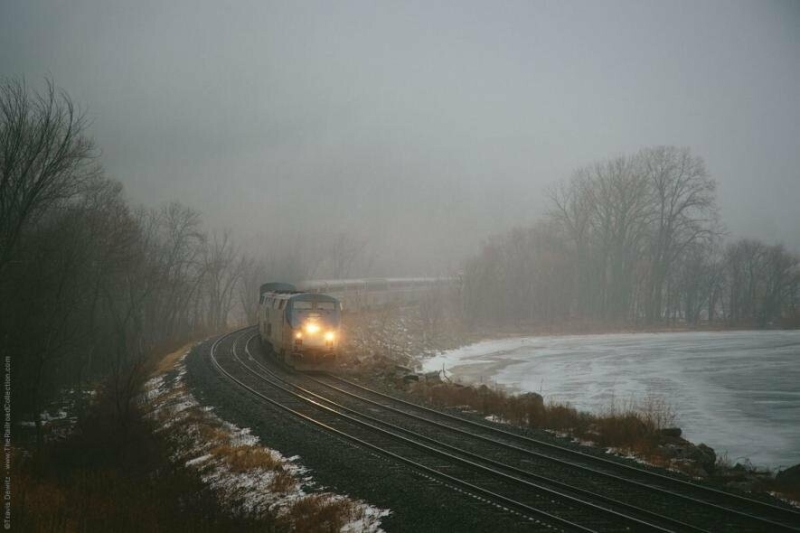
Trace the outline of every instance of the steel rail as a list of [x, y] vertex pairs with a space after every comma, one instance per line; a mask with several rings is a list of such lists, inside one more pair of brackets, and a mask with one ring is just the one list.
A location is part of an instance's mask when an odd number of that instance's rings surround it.
[[[368, 429], [429, 453], [464, 465], [473, 470], [479, 470], [506, 481], [521, 485], [529, 489], [533, 489], [559, 497], [576, 505], [590, 508], [594, 511], [609, 515], [616, 519], [624, 520], [653, 531], [668, 532], [668, 530], [628, 515], [595, 504], [538, 484], [517, 478], [483, 465], [450, 454], [413, 440], [364, 422], [325, 406], [313, 400], [296, 393], [260, 374], [241, 360], [236, 354], [236, 341], [232, 348], [232, 355], [240, 364], [253, 374], [266, 382], [271, 386], [287, 393], [319, 409]], [[322, 400], [352, 412], [354, 411], [322, 397]], [[270, 372], [277, 379], [285, 383], [289, 383]], [[390, 424], [384, 424], [395, 430], [400, 429]], [[368, 415], [357, 414], [363, 418], [368, 418]], [[417, 434], [408, 431], [417, 439]], [[253, 340], [255, 334], [247, 340]]]
[[[719, 497], [727, 498], [735, 502], [743, 502], [754, 507], [766, 509], [770, 513], [777, 513], [788, 519], [796, 519], [800, 524], [800, 512], [756, 500], [713, 488], [689, 482], [571, 449], [483, 424], [394, 397], [326, 372], [324, 376], [387, 399], [392, 402], [403, 404], [432, 414], [436, 416], [449, 419], [524, 442], [554, 450], [607, 466], [634, 472], [645, 477], [650, 477], [703, 492], [711, 493]], [[705, 500], [681, 494], [665, 488], [641, 482], [547, 455], [506, 443], [500, 443], [487, 438], [397, 409], [390, 407], [311, 377], [317, 383], [363, 401], [395, 411], [401, 414], [480, 439], [485, 440], [567, 466], [584, 469], [593, 472], [650, 490], [665, 493], [685, 500], [715, 508], [786, 531], [800, 532], [800, 528], [792, 526]]]
[[[245, 352], [255, 364], [276, 379], [310, 396], [327, 403], [336, 408], [372, 422], [388, 427], [393, 430], [469, 458], [474, 461], [479, 461], [490, 465], [494, 468], [506, 470], [520, 476], [534, 479], [586, 497], [604, 502], [673, 526], [677, 527], [681, 530], [703, 533], [709, 533], [708, 530], [659, 514], [649, 510], [550, 478], [484, 457], [404, 428], [350, 408], [282, 378], [255, 359], [249, 351], [249, 344], [256, 335], [252, 335], [245, 343]], [[641, 525], [661, 531], [671, 531], [650, 523], [638, 521], [636, 525]], [[494, 445], [498, 443], [477, 435], [467, 434], [478, 437]], [[617, 515], [624, 519], [638, 519], [627, 515]], [[240, 360], [241, 364], [253, 372], [255, 372]], [[395, 411], [392, 407], [381, 406], [389, 410]], [[311, 381], [320, 382], [311, 377]], [[283, 390], [290, 392], [283, 387], [278, 386]], [[430, 422], [424, 419], [419, 420]]]
[[223, 368], [217, 359], [215, 351], [223, 339], [241, 332], [250, 328], [244, 328], [219, 337], [212, 345], [210, 353], [210, 358], [214, 367], [223, 375], [246, 391], [274, 406], [315, 426], [346, 440], [350, 441], [426, 473], [429, 476], [457, 486], [461, 488], [515, 509], [538, 519], [543, 519], [574, 530], [590, 533], [599, 533], [594, 530], [572, 522], [538, 509], [441, 472], [440, 472], [395, 453], [353, 436], [284, 405], [252, 388]]

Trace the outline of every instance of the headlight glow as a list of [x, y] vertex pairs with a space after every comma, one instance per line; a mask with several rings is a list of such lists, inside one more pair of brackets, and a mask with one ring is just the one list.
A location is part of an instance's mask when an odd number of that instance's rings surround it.
[[335, 338], [335, 333], [332, 331], [328, 331], [330, 332], [326, 332], [324, 338], [327, 341], [333, 341]]
[[305, 329], [308, 334], [315, 334], [319, 332], [320, 328], [319, 324], [313, 323], [310, 323], [306, 324]]
[[297, 333], [296, 331], [295, 338], [298, 339], [302, 339], [302, 332], [298, 331]]

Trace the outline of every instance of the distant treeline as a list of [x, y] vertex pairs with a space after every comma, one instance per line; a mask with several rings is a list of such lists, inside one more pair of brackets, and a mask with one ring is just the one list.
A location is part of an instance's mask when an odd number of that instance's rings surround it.
[[551, 322], [579, 319], [647, 325], [716, 323], [732, 327], [800, 327], [800, 271], [798, 258], [781, 246], [745, 239], [726, 243], [717, 212], [714, 180], [708, 176], [703, 160], [684, 148], [658, 147], [643, 150], [631, 157], [619, 157], [584, 168], [549, 192], [550, 210], [546, 218], [527, 228], [517, 228], [487, 241], [478, 256], [470, 259], [465, 270], [465, 309], [472, 319], [495, 321], [518, 321]]

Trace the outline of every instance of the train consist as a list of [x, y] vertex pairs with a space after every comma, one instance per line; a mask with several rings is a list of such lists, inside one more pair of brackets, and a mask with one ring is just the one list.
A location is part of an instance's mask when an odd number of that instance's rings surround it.
[[429, 277], [427, 278], [381, 278], [305, 281], [298, 284], [298, 288], [304, 292], [318, 294], [326, 294], [337, 297], [347, 311], [363, 311], [382, 308], [395, 305], [408, 305], [419, 303], [421, 299], [433, 292], [460, 286], [460, 278], [452, 277], [448, 278], [442, 277], [437, 278]]
[[260, 286], [259, 309], [259, 332], [262, 342], [267, 346], [271, 347], [276, 357], [292, 368], [299, 370], [322, 370], [331, 368], [338, 355], [341, 313], [341, 303], [335, 298], [326, 294], [302, 292], [292, 285], [284, 283], [267, 283]]
[[361, 312], [389, 307], [418, 304], [426, 297], [441, 297], [442, 291], [457, 289], [460, 285], [460, 278], [373, 278], [371, 279], [319, 280], [301, 282], [296, 286], [284, 283], [267, 283], [260, 286], [259, 303], [259, 332], [263, 343], [271, 348], [277, 358], [293, 368], [300, 370], [331, 369], [337, 357], [340, 344], [340, 321], [343, 306], [349, 311]]

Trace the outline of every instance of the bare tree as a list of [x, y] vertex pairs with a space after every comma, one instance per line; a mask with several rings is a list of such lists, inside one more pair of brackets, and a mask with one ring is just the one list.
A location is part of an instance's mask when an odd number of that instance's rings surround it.
[[158, 281], [158, 287], [154, 289], [152, 297], [148, 299], [146, 315], [149, 319], [148, 329], [154, 337], [163, 339], [184, 336], [190, 333], [194, 303], [202, 276], [202, 253], [207, 238], [201, 230], [200, 215], [194, 210], [175, 202], [173, 202], [159, 210], [154, 211], [142, 210], [138, 212], [139, 223], [143, 229], [143, 251], [148, 257], [148, 265], [156, 271], [151, 273], [151, 278]]
[[725, 259], [728, 271], [727, 318], [730, 325], [734, 325], [754, 320], [756, 315], [759, 286], [759, 281], [762, 276], [763, 262], [765, 247], [761, 242], [753, 240], [743, 239], [727, 246]]
[[724, 269], [715, 249], [698, 243], [688, 249], [684, 255], [673, 265], [670, 284], [672, 288], [670, 301], [674, 303], [674, 308], [670, 310], [674, 316], [680, 315], [688, 325], [696, 325], [700, 322], [702, 310], [706, 310], [709, 323], [713, 320], [717, 301], [720, 295], [724, 278]]
[[495, 321], [503, 320], [548, 321], [565, 318], [570, 313], [570, 301], [574, 296], [572, 258], [565, 244], [565, 239], [558, 224], [542, 222], [530, 228], [517, 228], [503, 235], [494, 237], [484, 245], [480, 255], [467, 263], [463, 296], [467, 318]]
[[205, 324], [212, 330], [224, 329], [227, 325], [227, 319], [233, 304], [235, 289], [241, 278], [245, 264], [238, 252], [229, 231], [225, 231], [221, 234], [213, 233], [203, 250], [203, 266], [202, 283], [204, 303], [206, 309]]
[[648, 301], [646, 311], [648, 321], [653, 322], [661, 318], [663, 310], [663, 297], [668, 275], [673, 264], [692, 245], [706, 239], [711, 239], [716, 235], [715, 226], [717, 216], [715, 200], [716, 182], [709, 177], [702, 158], [692, 155], [689, 149], [668, 146], [646, 149], [639, 153], [638, 160], [651, 188], [653, 210], [652, 235], [650, 239], [649, 256], [650, 267], [648, 289]]
[[763, 259], [763, 297], [757, 317], [758, 325], [764, 327], [781, 318], [784, 306], [791, 300], [794, 283], [798, 270], [799, 260], [787, 252], [782, 245], [775, 245], [766, 249]]
[[23, 81], [11, 80], [0, 85], [0, 274], [12, 258], [24, 228], [56, 202], [73, 197], [91, 177], [100, 171], [94, 164], [93, 142], [84, 134], [87, 124], [85, 116], [78, 112], [67, 94], [57, 89], [52, 81], [48, 80], [46, 90], [41, 94], [30, 95]]
[[242, 264], [241, 281], [238, 285], [239, 304], [245, 317], [246, 323], [251, 325], [258, 323], [258, 297], [260, 285], [268, 280], [266, 265], [264, 260], [242, 255]]
[[326, 252], [327, 258], [330, 264], [330, 271], [332, 279], [345, 279], [351, 275], [354, 265], [362, 256], [366, 247], [367, 241], [359, 238], [347, 232], [339, 232], [330, 241], [327, 247]]
[[550, 191], [549, 196], [555, 208], [550, 211], [549, 216], [565, 228], [565, 232], [573, 246], [573, 260], [575, 276], [575, 284], [577, 295], [575, 313], [579, 315], [586, 315], [591, 313], [595, 306], [592, 305], [593, 295], [596, 291], [596, 270], [593, 266], [591, 259], [591, 220], [593, 212], [593, 200], [591, 190], [591, 178], [587, 169], [577, 171], [569, 182], [562, 182]]
[[626, 319], [631, 309], [632, 281], [635, 264], [639, 257], [649, 217], [648, 183], [639, 172], [634, 160], [620, 157], [594, 167], [592, 193], [593, 215], [591, 221], [596, 244], [605, 278], [603, 282], [602, 316], [615, 319]]
[[[618, 157], [577, 170], [571, 179], [550, 190], [549, 195], [553, 207], [547, 215], [553, 225], [549, 228], [539, 225], [535, 231], [513, 230], [495, 238], [468, 267], [466, 297], [483, 292], [470, 281], [491, 272], [505, 292], [492, 294], [494, 303], [515, 316], [551, 316], [564, 312], [560, 303], [554, 299], [546, 312], [539, 308], [545, 294], [552, 294], [554, 286], [563, 287], [562, 300], [567, 299], [567, 314], [609, 320], [659, 320], [667, 309], [676, 318], [690, 306], [693, 319], [699, 316], [697, 298], [707, 289], [685, 283], [691, 278], [677, 274], [683, 268], [690, 268], [690, 256], [695, 247], [713, 245], [718, 235], [713, 181], [707, 176], [702, 160], [685, 149], [660, 147], [644, 150], [632, 157]], [[710, 295], [701, 297], [702, 306], [711, 298], [715, 306], [720, 294], [718, 288]], [[540, 281], [549, 266], [557, 268], [547, 283]], [[572, 276], [571, 283], [561, 285], [565, 272]], [[563, 246], [557, 246], [551, 236], [560, 236]], [[500, 264], [491, 267], [489, 257]], [[694, 266], [705, 265], [698, 259]]]
[[556, 188], [550, 196], [555, 206], [549, 216], [564, 227], [573, 245], [577, 293], [577, 313], [583, 315], [589, 314], [605, 318], [623, 319], [632, 313], [633, 284], [631, 284], [647, 233], [651, 210], [648, 180], [642, 175], [636, 158], [617, 157], [613, 159], [579, 170], [569, 182]]

